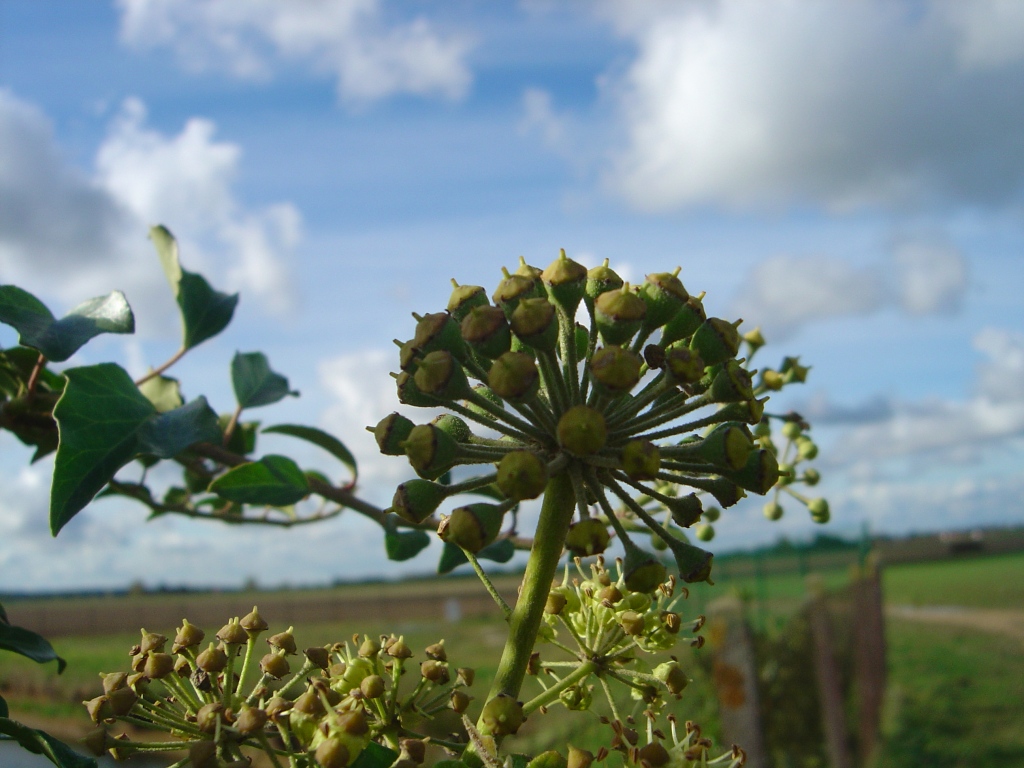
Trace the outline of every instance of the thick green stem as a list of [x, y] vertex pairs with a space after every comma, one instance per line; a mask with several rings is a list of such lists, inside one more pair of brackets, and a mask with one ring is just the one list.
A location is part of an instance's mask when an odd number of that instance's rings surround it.
[[539, 695], [523, 705], [523, 712], [527, 714], [558, 699], [561, 692], [586, 679], [597, 670], [597, 666], [593, 661], [581, 662], [574, 671], [562, 678]]
[[[503, 693], [518, 698], [529, 660], [534, 648], [545, 605], [561, 555], [566, 534], [574, 512], [575, 499], [568, 471], [549, 479], [539, 520], [517, 603], [510, 618], [508, 635], [488, 699]], [[477, 726], [482, 734], [488, 731], [480, 721]]]

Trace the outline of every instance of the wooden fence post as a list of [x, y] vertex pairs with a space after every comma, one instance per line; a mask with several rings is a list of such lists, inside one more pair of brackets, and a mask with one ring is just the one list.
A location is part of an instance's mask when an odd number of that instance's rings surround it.
[[878, 740], [882, 705], [886, 683], [886, 650], [883, 607], [880, 572], [877, 563], [869, 560], [865, 574], [854, 583], [855, 643], [858, 701], [858, 755], [861, 766], [870, 766]]
[[813, 643], [815, 669], [827, 751], [831, 768], [853, 768], [847, 737], [841, 675], [835, 656], [835, 644], [832, 626], [824, 593], [819, 590], [808, 606], [809, 620]]
[[747, 752], [746, 768], [768, 768], [761, 722], [754, 648], [749, 628], [744, 618], [742, 605], [737, 598], [720, 598], [708, 606], [710, 616], [708, 634], [713, 656], [713, 679], [719, 702], [719, 708], [725, 745], [737, 744]]

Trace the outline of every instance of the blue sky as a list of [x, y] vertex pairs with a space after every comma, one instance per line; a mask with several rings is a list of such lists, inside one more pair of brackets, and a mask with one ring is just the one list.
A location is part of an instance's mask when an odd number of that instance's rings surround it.
[[[139, 320], [137, 336], [91, 343], [73, 364], [115, 359], [137, 374], [168, 357], [178, 342], [173, 305], [145, 235], [148, 225], [163, 222], [181, 239], [185, 265], [243, 296], [235, 322], [223, 336], [195, 350], [175, 371], [188, 395], [206, 394], [221, 412], [232, 409], [227, 363], [235, 350], [262, 350], [303, 395], [253, 418], [319, 424], [339, 433], [361, 460], [363, 494], [382, 504], [409, 471], [400, 461], [379, 457], [363, 427], [395, 408], [387, 372], [397, 366], [392, 340], [412, 334], [411, 312], [435, 311], [446, 304], [450, 278], [491, 288], [519, 255], [545, 266], [561, 248], [590, 265], [605, 258], [631, 278], [677, 266], [690, 292], [707, 291], [710, 311], [765, 328], [764, 363], [795, 353], [814, 366], [808, 384], [772, 405], [812, 415], [836, 532], [930, 530], [1021, 521], [1024, 414], [1024, 132], [1024, 6], [999, 0], [836, 3], [701, 0], [689, 3], [387, 2], [380, 0], [126, 0], [88, 3], [3, 0], [0, 4], [0, 280], [32, 290], [58, 311], [115, 287], [126, 291]], [[150, 583], [307, 583], [400, 571], [383, 558], [379, 531], [350, 515], [315, 530], [237, 531], [171, 520], [145, 524], [142, 510], [101, 501], [82, 514], [54, 541], [45, 530], [50, 461], [26, 468], [28, 453], [7, 434], [0, 436], [0, 562], [6, 590]], [[805, 512], [794, 507], [776, 526], [762, 521], [757, 500], [727, 513], [712, 546], [719, 550], [814, 532]], [[428, 553], [405, 567], [423, 572], [433, 566]], [[266, 451], [291, 449], [267, 439]]]

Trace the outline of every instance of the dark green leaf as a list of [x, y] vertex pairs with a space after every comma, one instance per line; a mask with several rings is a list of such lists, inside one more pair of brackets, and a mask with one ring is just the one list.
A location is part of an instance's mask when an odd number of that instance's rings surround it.
[[183, 348], [189, 349], [218, 334], [229, 324], [238, 301], [238, 294], [228, 295], [214, 290], [201, 275], [181, 269], [176, 239], [164, 226], [155, 226], [150, 231], [150, 236], [153, 241], [162, 265], [179, 307], [183, 325]]
[[23, 395], [6, 402], [0, 414], [0, 427], [9, 430], [24, 444], [36, 448], [33, 462], [55, 450], [58, 446], [58, 429], [52, 415], [52, 410], [59, 397], [59, 392], [37, 390], [33, 397]]
[[123, 292], [114, 291], [107, 295], [90, 299], [74, 308], [62, 320], [56, 320], [47, 307], [31, 294], [13, 285], [0, 286], [0, 321], [13, 327], [19, 332], [19, 343], [37, 350], [50, 360], [57, 362], [65, 361], [93, 337], [103, 333], [134, 333], [134, 318]]
[[171, 458], [198, 442], [212, 442], [220, 440], [222, 434], [219, 427], [217, 415], [209, 406], [204, 396], [200, 396], [196, 400], [166, 413], [155, 415], [142, 425], [139, 431], [139, 451], [166, 459]]
[[445, 574], [450, 572], [459, 566], [469, 562], [463, 550], [459, 547], [448, 542], [444, 542], [442, 551], [438, 565], [438, 574]]
[[143, 396], [125, 371], [112, 362], [98, 365], [71, 369], [65, 372], [68, 382], [64, 392], [53, 412], [61, 434], [55, 462], [50, 504], [50, 526], [54, 536], [76, 514], [88, 504], [120, 468], [132, 460], [138, 451], [138, 432], [155, 412], [154, 406]]
[[388, 558], [394, 561], [404, 561], [414, 557], [430, 544], [430, 538], [427, 533], [421, 530], [400, 531], [397, 527], [397, 517], [389, 514], [385, 519], [385, 547]]
[[42, 731], [33, 729], [6, 717], [0, 717], [0, 732], [16, 741], [25, 749], [30, 752], [43, 755], [59, 768], [97, 768], [97, 762], [94, 758], [81, 755], [76, 752], [58, 740]]
[[52, 646], [46, 639], [36, 633], [18, 626], [13, 626], [5, 621], [0, 623], [0, 649], [17, 653], [39, 663], [44, 663], [56, 660], [58, 664], [58, 673], [62, 673], [66, 665], [66, 661], [57, 655]]
[[350, 468], [355, 478], [357, 472], [356, 460], [344, 444], [332, 435], [318, 428], [300, 425], [283, 424], [269, 427], [261, 431], [267, 433], [284, 434], [308, 441], [327, 451]]
[[508, 758], [510, 764], [510, 768], [526, 768], [530, 762], [530, 757], [524, 754], [518, 753], [514, 753], [508, 756]]
[[[228, 442], [224, 447], [231, 452], [246, 456], [256, 451], [257, 435], [261, 422], [257, 421], [248, 422], [237, 422]], [[226, 430], [232, 419], [232, 414], [222, 414], [219, 418], [219, 426], [222, 433]]]
[[287, 378], [271, 370], [266, 356], [259, 352], [243, 353], [237, 352], [234, 357], [231, 364], [232, 383], [238, 405], [243, 408], [249, 408], [272, 404], [288, 396], [298, 396], [299, 392], [290, 390]]
[[477, 559], [484, 559], [499, 563], [506, 563], [515, 555], [515, 547], [512, 541], [507, 538], [501, 538], [481, 550], [477, 555]]
[[8, 705], [1, 695], [0, 697], [0, 718], [7, 718], [9, 715]]
[[284, 456], [268, 455], [258, 461], [239, 465], [219, 477], [210, 484], [209, 490], [222, 498], [239, 503], [284, 506], [296, 503], [309, 494], [308, 482], [302, 471], [294, 461]]
[[[26, 385], [39, 356], [38, 351], [25, 347], [13, 347], [0, 352], [0, 365]], [[37, 379], [37, 391], [44, 388], [53, 391], [59, 391], [63, 389], [65, 377], [44, 367], [39, 373]]]
[[461, 761], [452, 759], [448, 759], [433, 764], [432, 768], [467, 768], [467, 764]]
[[0, 603], [0, 624], [8, 624], [10, 623], [5, 610]]
[[387, 768], [395, 762], [398, 757], [398, 753], [386, 747], [371, 741], [360, 753], [350, 768]]
[[154, 406], [158, 412], [162, 413], [173, 410], [184, 404], [180, 389], [180, 382], [174, 378], [162, 376], [156, 376], [145, 381], [138, 387], [141, 392]]
[[61, 433], [55, 462], [50, 504], [50, 525], [54, 536], [76, 514], [83, 509], [114, 476], [118, 470], [140, 453], [170, 458], [197, 441], [220, 439], [215, 416], [203, 398], [163, 414], [158, 414], [154, 406], [139, 390], [125, 371], [114, 363], [68, 369], [66, 389], [52, 412]]

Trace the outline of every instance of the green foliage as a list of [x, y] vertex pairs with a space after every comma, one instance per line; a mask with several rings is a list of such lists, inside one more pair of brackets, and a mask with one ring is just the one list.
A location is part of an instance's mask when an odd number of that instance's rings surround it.
[[236, 353], [231, 364], [232, 383], [239, 408], [251, 408], [273, 404], [288, 396], [299, 396], [298, 391], [290, 391], [287, 378], [271, 370], [266, 356], [258, 352], [251, 353]]
[[307, 477], [292, 459], [278, 455], [268, 455], [255, 462], [246, 463], [230, 469], [211, 483], [210, 490], [225, 499], [242, 504], [253, 504], [283, 507], [294, 504], [308, 495], [310, 491]]
[[97, 768], [97, 763], [95, 759], [80, 755], [58, 740], [42, 731], [30, 728], [6, 717], [0, 717], [0, 738], [6, 737], [15, 741], [31, 753], [43, 755], [59, 768]]
[[54, 362], [64, 362], [92, 338], [103, 333], [129, 334], [134, 332], [134, 317], [125, 297], [120, 291], [114, 291], [107, 295], [87, 300], [70, 311], [64, 318], [57, 320], [46, 306], [33, 295], [15, 286], [0, 286], [0, 321], [13, 327], [19, 334], [19, 341], [22, 345], [36, 349], [45, 357]]
[[268, 434], [284, 434], [307, 441], [325, 450], [344, 464], [353, 472], [353, 482], [357, 476], [357, 464], [355, 458], [348, 449], [338, 438], [317, 428], [308, 426], [287, 424], [282, 424], [264, 428], [262, 432]]

